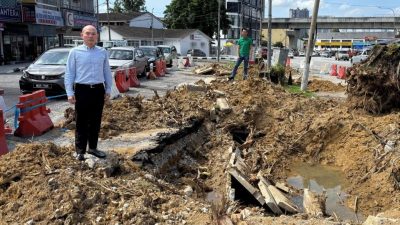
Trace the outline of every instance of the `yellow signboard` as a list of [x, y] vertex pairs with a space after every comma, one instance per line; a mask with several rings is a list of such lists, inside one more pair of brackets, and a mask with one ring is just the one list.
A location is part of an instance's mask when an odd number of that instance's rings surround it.
[[321, 47], [328, 46], [352, 46], [352, 42], [316, 42], [316, 44], [314, 45], [319, 46], [323, 46]]

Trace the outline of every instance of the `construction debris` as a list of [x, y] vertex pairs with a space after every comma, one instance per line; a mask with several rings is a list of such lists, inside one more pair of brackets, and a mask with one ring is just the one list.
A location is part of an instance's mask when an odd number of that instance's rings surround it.
[[305, 210], [306, 213], [313, 217], [323, 217], [324, 213], [325, 205], [325, 197], [320, 197], [315, 194], [312, 192], [307, 188], [304, 189], [303, 202], [303, 206]]

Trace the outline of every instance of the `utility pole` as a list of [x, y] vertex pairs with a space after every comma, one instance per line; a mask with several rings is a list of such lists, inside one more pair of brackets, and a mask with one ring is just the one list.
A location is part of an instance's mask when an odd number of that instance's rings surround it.
[[100, 42], [100, 32], [99, 17], [99, 0], [96, 1], [97, 15], [96, 14], [97, 22], [97, 31], [99, 34], [98, 33], [98, 38], [97, 42]]
[[262, 34], [262, 24], [264, 16], [263, 17], [264, 13], [264, 7], [265, 3], [264, 5], [265, 0], [261, 0], [260, 13], [260, 25], [259, 23], [260, 28], [259, 33], [260, 31], [259, 36], [259, 44], [258, 42], [259, 48], [261, 48]]
[[301, 90], [304, 91], [307, 89], [310, 66], [311, 59], [311, 55], [313, 51], [314, 47], [314, 39], [317, 20], [319, 7], [320, 0], [315, 0], [314, 5], [312, 20], [311, 25], [309, 32], [309, 36], [306, 54], [305, 61], [305, 67], [303, 77], [302, 76]]
[[153, 22], [154, 18], [153, 17], [154, 13], [153, 15], [154, 8], [152, 8], [152, 12], [151, 23], [151, 46], [154, 46], [154, 35]]
[[217, 39], [218, 43], [217, 44], [217, 61], [220, 62], [220, 24], [221, 20], [220, 22], [221, 17], [220, 14], [221, 14], [220, 10], [221, 6], [221, 0], [218, 0], [218, 24]]
[[269, 0], [268, 13], [268, 44], [267, 61], [267, 67], [269, 71], [271, 67], [272, 49], [272, 44], [271, 46], [272, 38], [272, 0]]
[[107, 8], [107, 13], [108, 27], [108, 31], [109, 41], [111, 41], [111, 31], [110, 24], [109, 9], [109, 0], [106, 0]]

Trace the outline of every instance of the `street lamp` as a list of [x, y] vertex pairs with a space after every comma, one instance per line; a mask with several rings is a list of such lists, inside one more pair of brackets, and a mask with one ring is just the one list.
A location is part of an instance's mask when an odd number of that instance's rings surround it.
[[390, 8], [383, 7], [379, 6], [378, 8], [382, 9], [391, 10], [393, 14], [393, 20], [394, 32], [396, 36], [397, 34], [397, 30], [396, 25], [395, 21], [396, 23], [396, 15], [394, 9]]

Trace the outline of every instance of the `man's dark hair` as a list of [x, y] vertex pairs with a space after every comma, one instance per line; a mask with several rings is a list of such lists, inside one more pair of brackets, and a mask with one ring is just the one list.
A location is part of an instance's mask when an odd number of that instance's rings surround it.
[[242, 28], [242, 32], [243, 31], [249, 32], [248, 31], [246, 28]]

